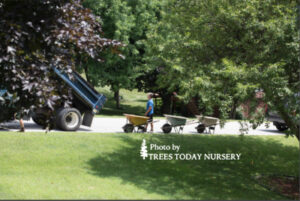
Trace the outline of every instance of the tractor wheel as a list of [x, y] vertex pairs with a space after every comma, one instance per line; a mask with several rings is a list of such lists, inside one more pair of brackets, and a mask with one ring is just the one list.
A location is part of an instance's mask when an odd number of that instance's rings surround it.
[[132, 133], [134, 129], [134, 126], [131, 124], [125, 124], [127, 125], [123, 126], [123, 129], [125, 133]]
[[167, 123], [163, 125], [162, 128], [163, 132], [166, 134], [171, 132], [172, 128], [173, 127], [169, 124]]
[[42, 114], [37, 114], [35, 113], [32, 117], [32, 119], [37, 125], [42, 126], [44, 127], [46, 124], [46, 117]]
[[60, 110], [59, 110], [57, 114], [56, 121], [56, 126], [62, 130], [67, 131], [76, 131], [80, 127], [82, 120], [81, 113], [75, 108], [64, 108]]

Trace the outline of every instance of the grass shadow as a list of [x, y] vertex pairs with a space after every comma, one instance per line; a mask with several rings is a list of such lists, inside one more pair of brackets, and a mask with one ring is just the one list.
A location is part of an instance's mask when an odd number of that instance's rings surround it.
[[[143, 135], [139, 138], [133, 138], [128, 135], [124, 135], [122, 139], [127, 145], [121, 147], [115, 152], [104, 155], [100, 155], [91, 159], [88, 163], [91, 173], [100, 177], [116, 177], [121, 178], [124, 183], [129, 183], [137, 186], [149, 192], [168, 196], [173, 199], [283, 199], [283, 197], [267, 190], [257, 184], [252, 175], [260, 173], [272, 173], [298, 175], [299, 153], [299, 148], [284, 145], [277, 141], [268, 138], [244, 137], [222, 136], [160, 135]], [[148, 159], [144, 160], [140, 157], [140, 148], [143, 137], [147, 140], [148, 152], [157, 153], [160, 151], [149, 150], [149, 144], [170, 145], [172, 144], [181, 145], [180, 153], [243, 153], [240, 161], [186, 161], [174, 160], [152, 161]]]

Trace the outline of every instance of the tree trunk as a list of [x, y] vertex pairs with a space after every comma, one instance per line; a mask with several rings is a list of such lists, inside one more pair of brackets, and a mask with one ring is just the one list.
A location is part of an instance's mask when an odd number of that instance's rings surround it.
[[220, 118], [220, 107], [217, 105], [213, 107], [213, 116], [217, 118]]
[[84, 65], [83, 69], [84, 67], [84, 70], [86, 77], [88, 83], [91, 83], [90, 80], [91, 82], [90, 77], [88, 73], [88, 69], [87, 65]]
[[119, 89], [118, 89], [114, 91], [114, 99], [116, 102], [116, 108], [118, 109], [122, 108], [120, 106], [120, 102]]
[[293, 136], [293, 134], [297, 137], [298, 141], [300, 140], [299, 137], [300, 137], [299, 122], [295, 124], [292, 119], [291, 119], [289, 115], [285, 110], [284, 106], [282, 107], [277, 107], [277, 109], [279, 113], [285, 122], [288, 127], [289, 127]]
[[236, 119], [236, 112], [237, 106], [237, 102], [238, 101], [234, 100], [231, 110], [230, 114], [230, 118], [232, 119]]
[[174, 114], [175, 106], [175, 100], [176, 102], [174, 95], [172, 95], [171, 98], [171, 107], [170, 105], [171, 109], [171, 114], [173, 115]]
[[162, 105], [161, 110], [162, 114], [170, 114], [172, 109], [171, 106], [172, 108], [171, 99], [171, 95], [169, 94], [161, 94], [162, 102], [163, 102]]
[[154, 108], [157, 108], [157, 97], [155, 97], [154, 100]]

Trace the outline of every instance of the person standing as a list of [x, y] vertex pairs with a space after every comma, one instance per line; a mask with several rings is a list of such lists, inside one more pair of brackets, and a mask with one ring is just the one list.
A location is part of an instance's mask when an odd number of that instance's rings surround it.
[[151, 128], [150, 132], [153, 132], [153, 120], [154, 108], [154, 104], [152, 98], [153, 98], [153, 94], [152, 93], [148, 93], [147, 96], [148, 100], [146, 109], [145, 116], [149, 117], [148, 122], [146, 126], [146, 131], [147, 133], [148, 124], [150, 123]]
[[22, 112], [18, 112], [16, 113], [15, 114], [15, 119], [19, 120], [20, 128], [19, 132], [25, 132], [25, 128], [24, 123], [22, 117], [22, 115], [23, 117]]
[[19, 132], [25, 132], [25, 128], [24, 123], [22, 118], [20, 119], [19, 120], [20, 128]]

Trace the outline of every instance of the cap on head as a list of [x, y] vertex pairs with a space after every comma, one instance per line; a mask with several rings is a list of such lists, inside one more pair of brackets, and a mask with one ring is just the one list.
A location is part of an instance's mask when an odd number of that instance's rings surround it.
[[148, 93], [147, 96], [149, 99], [153, 98], [153, 93]]

